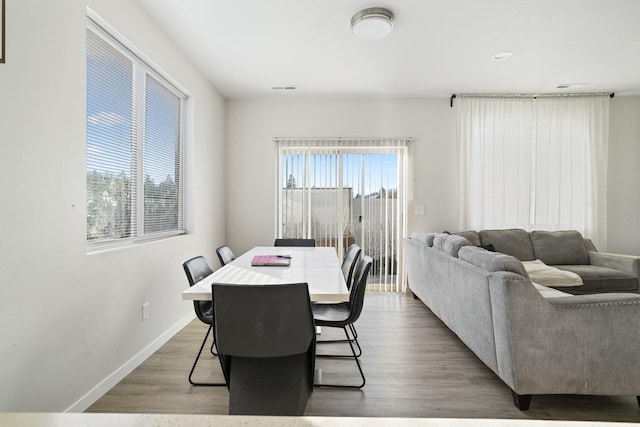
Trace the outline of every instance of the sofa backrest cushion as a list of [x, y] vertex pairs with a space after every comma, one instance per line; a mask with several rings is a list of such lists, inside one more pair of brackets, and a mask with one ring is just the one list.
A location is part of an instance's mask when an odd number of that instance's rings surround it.
[[460, 259], [478, 267], [488, 272], [505, 271], [516, 273], [528, 278], [526, 270], [521, 262], [516, 257], [497, 252], [492, 252], [476, 246], [467, 246], [460, 249], [458, 255]]
[[412, 240], [415, 240], [423, 243], [430, 247], [433, 246], [434, 238], [436, 235], [436, 233], [431, 233], [417, 232], [412, 234]]
[[492, 245], [495, 251], [515, 257], [521, 261], [529, 261], [535, 259], [534, 251], [529, 234], [523, 229], [504, 229], [502, 230], [483, 230], [479, 232], [482, 246]]
[[449, 234], [445, 233], [437, 233], [434, 237], [433, 246], [434, 248], [442, 251], [445, 252], [444, 247], [444, 243], [449, 236]]
[[548, 265], [584, 265], [589, 264], [589, 257], [585, 248], [584, 237], [577, 231], [571, 229], [566, 231], [531, 231], [531, 238], [536, 258]]
[[477, 246], [481, 246], [481, 242], [480, 237], [478, 232], [474, 230], [467, 230], [469, 231], [464, 231], [453, 233], [452, 234], [456, 235], [461, 236], [467, 239], [472, 245]]
[[434, 247], [439, 250], [448, 254], [454, 257], [458, 257], [458, 253], [461, 248], [467, 246], [472, 246], [470, 242], [462, 236], [445, 234], [443, 233], [435, 236], [434, 241]]

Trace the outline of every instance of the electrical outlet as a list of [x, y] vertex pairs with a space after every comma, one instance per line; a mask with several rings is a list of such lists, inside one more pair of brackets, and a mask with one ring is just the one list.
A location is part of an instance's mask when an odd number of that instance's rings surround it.
[[147, 302], [142, 304], [142, 319], [143, 321], [148, 319], [150, 315], [149, 308], [149, 303]]

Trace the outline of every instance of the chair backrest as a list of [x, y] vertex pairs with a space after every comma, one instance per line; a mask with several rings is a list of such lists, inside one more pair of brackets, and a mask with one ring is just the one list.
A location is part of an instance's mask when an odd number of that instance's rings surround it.
[[367, 279], [369, 272], [373, 262], [372, 258], [369, 256], [364, 256], [358, 263], [355, 271], [353, 284], [350, 291], [349, 303], [350, 305], [350, 313], [346, 322], [347, 323], [354, 323], [359, 317], [362, 311]]
[[217, 255], [222, 266], [223, 266], [234, 260], [235, 260], [235, 256], [232, 251], [228, 246], [222, 246], [216, 249], [216, 251]]
[[356, 244], [352, 244], [347, 250], [344, 256], [341, 267], [346, 283], [347, 288], [350, 289], [352, 285], [353, 273], [359, 257], [361, 253], [361, 248]]
[[315, 328], [307, 284], [299, 283], [272, 285], [246, 285], [213, 283], [212, 294], [216, 344], [220, 354], [228, 356], [253, 357], [279, 357], [306, 353], [312, 344], [315, 348]]
[[191, 286], [213, 273], [213, 270], [211, 269], [204, 256], [197, 256], [186, 261], [182, 264], [190, 285]]
[[[204, 256], [197, 256], [186, 261], [182, 264], [190, 286], [191, 286], [213, 273], [213, 271], [208, 264]], [[198, 318], [204, 323], [211, 324], [212, 320], [212, 305], [211, 301], [198, 301], [194, 301], [194, 310]]]
[[274, 246], [281, 246], [302, 247], [315, 247], [316, 245], [315, 239], [290, 239], [276, 238], [274, 242]]

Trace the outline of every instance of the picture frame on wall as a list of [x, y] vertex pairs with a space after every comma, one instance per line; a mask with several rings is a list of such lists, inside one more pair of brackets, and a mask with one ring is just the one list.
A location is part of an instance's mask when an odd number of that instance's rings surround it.
[[0, 63], [5, 63], [5, 27], [6, 29], [5, 20], [5, 0], [0, 0]]

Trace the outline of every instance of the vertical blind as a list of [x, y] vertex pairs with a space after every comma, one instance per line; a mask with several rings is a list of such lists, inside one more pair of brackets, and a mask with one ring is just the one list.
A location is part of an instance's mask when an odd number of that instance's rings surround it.
[[87, 241], [91, 244], [154, 237], [167, 233], [174, 234], [184, 231], [182, 165], [184, 137], [184, 108], [186, 96], [156, 72], [150, 65], [120, 43], [90, 19], [87, 28]]
[[310, 139], [276, 138], [278, 149], [276, 162], [278, 171], [276, 181], [278, 200], [276, 204], [276, 236], [290, 238], [314, 238], [317, 245], [335, 247], [340, 258], [351, 243], [358, 243], [366, 254], [372, 256], [374, 263], [369, 282], [369, 288], [384, 291], [396, 291], [402, 289], [401, 239], [406, 235], [406, 223], [405, 219], [410, 159], [409, 152], [411, 138], [357, 139], [342, 138]]
[[458, 104], [458, 137], [460, 157], [460, 200], [459, 229], [514, 228], [554, 230], [576, 229], [602, 248], [606, 248], [606, 192], [609, 95], [583, 95], [537, 96], [460, 96]]

